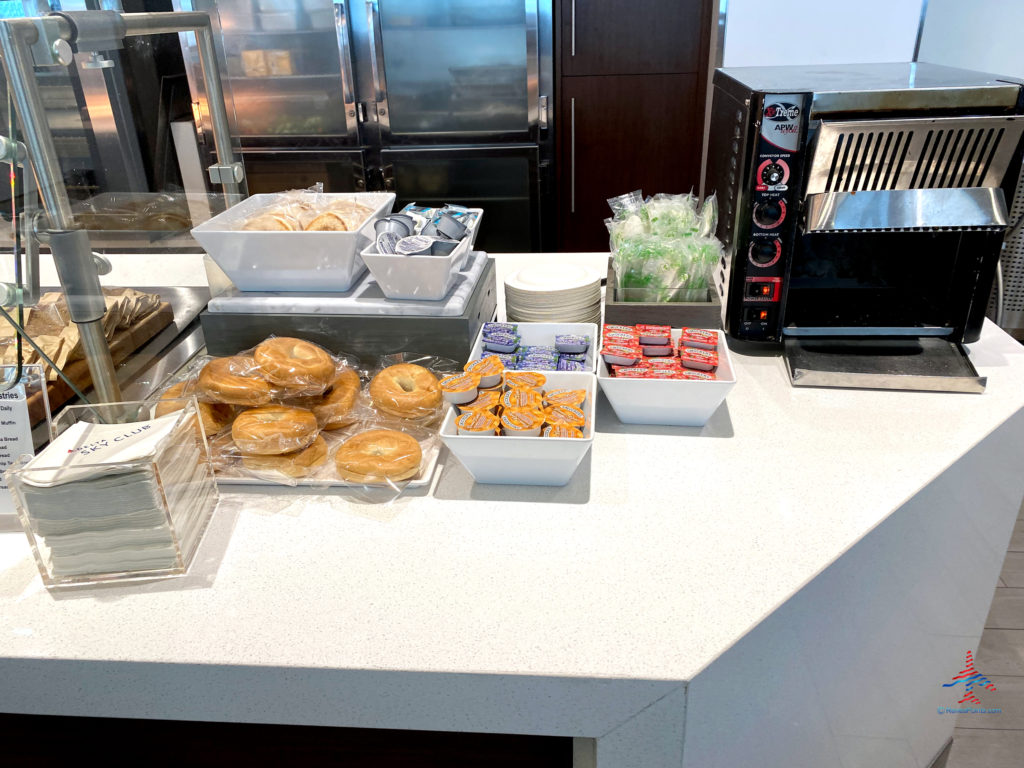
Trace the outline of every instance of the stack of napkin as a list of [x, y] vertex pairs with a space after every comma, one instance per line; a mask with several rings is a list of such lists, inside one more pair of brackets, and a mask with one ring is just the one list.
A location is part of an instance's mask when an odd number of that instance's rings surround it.
[[42, 562], [52, 578], [157, 571], [185, 571], [218, 497], [205, 454], [195, 411], [182, 411], [148, 421], [114, 424], [97, 424], [80, 421], [72, 425], [12, 477]]

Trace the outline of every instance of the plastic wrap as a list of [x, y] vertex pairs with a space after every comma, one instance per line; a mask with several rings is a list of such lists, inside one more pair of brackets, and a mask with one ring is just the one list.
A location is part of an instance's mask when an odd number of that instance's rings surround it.
[[[319, 378], [304, 374], [301, 387], [292, 379], [290, 387], [266, 381], [267, 367], [258, 365], [256, 352], [268, 342], [229, 358], [200, 358], [162, 393], [165, 399], [179, 393], [199, 393], [206, 401], [198, 402], [215, 472], [220, 480], [320, 487], [344, 486], [354, 489], [353, 499], [376, 503], [394, 500], [412, 482], [421, 483], [425, 472], [436, 463], [439, 446], [435, 430], [444, 411], [441, 398], [435, 407], [414, 408], [406, 418], [399, 418], [375, 406], [369, 384], [376, 375], [396, 366], [414, 366], [427, 374], [440, 394], [438, 379], [459, 370], [457, 362], [446, 358], [407, 353], [384, 356], [368, 370], [359, 366], [358, 359], [344, 353], [331, 354], [312, 344], [331, 358], [330, 378], [322, 389]], [[358, 434], [374, 430], [388, 430], [413, 437], [421, 451], [414, 472], [411, 465], [398, 472], [399, 460], [375, 474], [344, 463], [340, 470], [336, 460], [339, 449]], [[269, 401], [258, 406], [229, 404], [211, 400], [209, 383], [211, 367], [214, 372], [223, 367], [244, 381], [234, 383], [247, 392], [256, 380], [268, 386]], [[283, 378], [273, 365], [269, 367], [279, 382], [296, 372], [286, 365]], [[172, 403], [161, 399], [154, 404], [156, 409], [169, 409]], [[285, 339], [295, 348], [304, 349], [305, 341]], [[213, 393], [220, 398], [225, 387], [222, 381]], [[411, 447], [408, 439], [395, 437], [396, 442]], [[306, 349], [310, 356], [301, 359], [319, 359], [319, 355]], [[348, 445], [354, 455], [359, 443]], [[370, 459], [363, 468], [377, 466]], [[201, 387], [204, 371], [207, 387]]]
[[383, 419], [396, 419], [426, 427], [436, 427], [444, 414], [444, 401], [439, 380], [460, 371], [458, 363], [451, 359], [414, 353], [397, 353], [379, 358], [368, 388], [369, 399], [373, 408]]
[[243, 455], [279, 455], [302, 450], [315, 440], [319, 432], [317, 420], [312, 411], [292, 406], [278, 405], [266, 405], [242, 411], [234, 420], [231, 427], [232, 439]]
[[673, 195], [659, 194], [643, 202], [641, 193], [633, 192], [608, 201], [614, 216], [607, 220], [613, 261], [618, 281], [618, 299], [622, 301], [660, 302], [681, 301], [707, 301], [712, 274], [722, 254], [722, 245], [713, 236], [717, 226], [717, 203], [713, 194], [701, 204], [693, 194]]
[[237, 229], [257, 231], [354, 231], [360, 228], [372, 213], [372, 209], [353, 200], [342, 200], [332, 199], [324, 195], [322, 183], [318, 183], [308, 189], [287, 191], [279, 194], [271, 205], [258, 211], [253, 215], [237, 223]]

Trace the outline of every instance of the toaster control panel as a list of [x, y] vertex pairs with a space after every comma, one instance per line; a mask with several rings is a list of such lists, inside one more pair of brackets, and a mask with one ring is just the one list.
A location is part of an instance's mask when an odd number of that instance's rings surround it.
[[778, 342], [781, 338], [782, 310], [788, 261], [785, 255], [791, 250], [798, 199], [796, 177], [799, 172], [799, 157], [802, 146], [806, 94], [765, 94], [756, 144], [751, 182], [747, 244], [737, 249], [730, 290], [731, 319], [730, 330], [737, 338]]

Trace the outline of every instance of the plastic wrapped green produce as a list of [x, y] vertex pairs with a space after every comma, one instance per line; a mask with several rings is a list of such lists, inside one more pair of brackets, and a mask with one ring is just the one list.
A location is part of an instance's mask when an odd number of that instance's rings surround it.
[[644, 201], [639, 191], [608, 200], [614, 216], [605, 222], [609, 231], [613, 262], [618, 281], [617, 298], [622, 301], [657, 302], [682, 301], [708, 301], [712, 273], [722, 253], [722, 246], [712, 235], [717, 227], [717, 205], [713, 195], [701, 204], [693, 194], [675, 195], [660, 194]]

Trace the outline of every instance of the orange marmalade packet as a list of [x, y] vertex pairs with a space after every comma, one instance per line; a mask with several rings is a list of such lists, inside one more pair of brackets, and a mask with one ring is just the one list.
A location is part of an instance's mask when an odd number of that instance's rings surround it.
[[441, 390], [445, 392], [465, 392], [471, 389], [475, 389], [479, 386], [480, 380], [480, 375], [473, 373], [464, 373], [446, 377], [439, 382]]
[[492, 355], [465, 364], [464, 369], [466, 372], [478, 374], [482, 376], [486, 376], [500, 374], [505, 370], [502, 361], [496, 356]]
[[493, 414], [483, 410], [465, 411], [456, 418], [456, 425], [459, 432], [461, 433], [465, 432], [479, 434], [496, 434], [499, 426], [499, 418]]
[[540, 409], [542, 406], [542, 396], [534, 389], [522, 387], [517, 387], [504, 393], [501, 400], [502, 406], [506, 408], [535, 408]]
[[583, 434], [581, 430], [561, 424], [555, 424], [544, 429], [542, 433], [542, 437], [576, 438], [583, 439]]
[[586, 424], [586, 419], [582, 410], [576, 407], [560, 405], [554, 405], [544, 409], [544, 415], [546, 423], [552, 426], [558, 424], [566, 426], [582, 428]]
[[501, 397], [499, 390], [481, 390], [475, 399], [469, 402], [458, 406], [461, 412], [465, 412], [474, 410], [493, 411], [499, 404]]
[[546, 405], [566, 405], [581, 408], [587, 397], [587, 390], [556, 389], [547, 391], [543, 398]]
[[527, 371], [506, 371], [504, 381], [505, 386], [509, 388], [524, 387], [538, 389], [544, 386], [546, 382], [546, 377], [542, 373]]
[[502, 412], [501, 421], [501, 425], [506, 431], [517, 432], [528, 431], [541, 428], [544, 421], [544, 415], [540, 410], [532, 408], [508, 408]]

